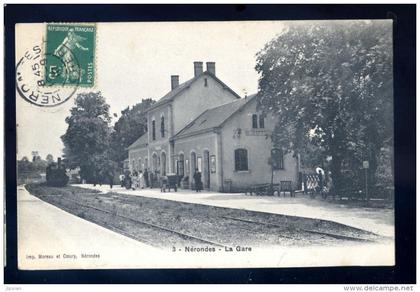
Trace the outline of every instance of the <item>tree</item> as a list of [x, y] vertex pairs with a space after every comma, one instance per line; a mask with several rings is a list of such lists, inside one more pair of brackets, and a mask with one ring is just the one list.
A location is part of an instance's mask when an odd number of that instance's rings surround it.
[[46, 169], [46, 168], [48, 165], [47, 161], [43, 160], [38, 156], [39, 158], [35, 160], [32, 164], [35, 171], [39, 173], [45, 173]]
[[[22, 159], [17, 161], [17, 173], [18, 179], [37, 178], [41, 178], [41, 174], [45, 173], [46, 172], [47, 162], [39, 157], [39, 155], [34, 155], [33, 157], [33, 162], [29, 160], [26, 156], [22, 157]], [[35, 156], [36, 159], [34, 159]]]
[[67, 165], [71, 168], [80, 167], [80, 175], [82, 179], [86, 179], [88, 182], [92, 182], [96, 175], [97, 170], [99, 166], [98, 160], [100, 161], [109, 159], [108, 154], [110, 131], [110, 125], [109, 106], [100, 92], [91, 92], [89, 93], [80, 93], [75, 100], [75, 105], [70, 111], [70, 115], [65, 120], [68, 125], [66, 132], [61, 138], [64, 144], [64, 155]]
[[54, 162], [54, 159], [52, 154], [48, 154], [46, 157], [46, 160], [48, 164], [50, 164]]
[[114, 130], [111, 135], [110, 152], [111, 158], [116, 162], [121, 162], [128, 157], [128, 152], [126, 148], [134, 142], [145, 133], [147, 132], [147, 120], [146, 111], [155, 101], [151, 99], [142, 99], [142, 101], [132, 107], [133, 108], [128, 107], [122, 111], [120, 117], [114, 126]]
[[38, 151], [32, 151], [32, 162], [34, 162], [41, 159], [41, 157], [39, 155]]
[[309, 25], [292, 24], [276, 38], [267, 44], [257, 55], [256, 69], [260, 74], [258, 104], [263, 111], [274, 113], [277, 117], [277, 123], [273, 136], [273, 143], [289, 151], [304, 152], [311, 145], [321, 152], [324, 160], [328, 157], [332, 158], [330, 164], [334, 186], [342, 184], [342, 169], [347, 166], [354, 174], [359, 171], [362, 160], [370, 160], [370, 178], [373, 185], [381, 146], [392, 145], [393, 132], [392, 26], [390, 22], [376, 21], [354, 21], [350, 22], [320, 22]]
[[25, 156], [22, 159], [17, 161], [17, 173], [19, 178], [26, 178], [30, 176], [34, 173], [35, 170], [32, 162]]

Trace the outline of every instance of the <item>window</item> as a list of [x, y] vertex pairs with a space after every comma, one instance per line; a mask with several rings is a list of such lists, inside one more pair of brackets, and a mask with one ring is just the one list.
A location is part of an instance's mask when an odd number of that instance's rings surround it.
[[161, 154], [161, 173], [162, 175], [166, 175], [166, 154], [167, 153], [163, 152]]
[[257, 114], [253, 114], [252, 117], [252, 128], [254, 128], [254, 129], [258, 128], [258, 118]]
[[245, 149], [236, 149], [235, 152], [235, 171], [247, 171], [248, 169], [248, 159], [247, 150]]
[[179, 154], [178, 158], [179, 158], [176, 163], [177, 167], [177, 174], [181, 176], [184, 176], [184, 154]]
[[204, 86], [207, 87], [208, 87], [208, 83], [207, 78], [204, 78]]
[[158, 158], [156, 153], [155, 152], [152, 156], [152, 171], [157, 171], [158, 167]]
[[274, 170], [277, 170], [284, 169], [284, 158], [283, 160], [284, 154], [282, 149], [280, 149], [276, 148], [271, 150], [272, 165]]
[[201, 173], [202, 171], [202, 157], [197, 157], [197, 167], [199, 172]]
[[265, 122], [264, 115], [260, 115], [259, 118], [259, 128], [263, 128], [265, 127], [264, 122]]
[[156, 140], [156, 129], [155, 120], [153, 120], [152, 123], [152, 140]]
[[185, 170], [187, 175], [188, 175], [190, 171], [189, 165], [189, 161], [187, 158], [185, 161]]
[[265, 116], [263, 114], [257, 115], [258, 114], [253, 114], [252, 117], [252, 128], [254, 129], [261, 128], [265, 128]]
[[160, 128], [161, 132], [161, 137], [165, 137], [165, 125], [164, 116], [162, 116], [161, 119], [161, 124]]

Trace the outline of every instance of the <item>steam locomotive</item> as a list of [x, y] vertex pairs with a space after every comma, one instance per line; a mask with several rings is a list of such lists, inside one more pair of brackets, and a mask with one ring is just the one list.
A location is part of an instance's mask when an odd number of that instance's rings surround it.
[[46, 184], [50, 186], [58, 187], [62, 187], [66, 186], [69, 180], [69, 178], [66, 173], [66, 169], [64, 164], [62, 163], [61, 158], [57, 158], [57, 163], [54, 162], [48, 165], [46, 169]]

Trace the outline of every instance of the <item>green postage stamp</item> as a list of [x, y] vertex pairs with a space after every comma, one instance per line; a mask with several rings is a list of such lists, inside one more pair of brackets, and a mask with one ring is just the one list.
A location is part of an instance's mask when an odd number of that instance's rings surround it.
[[60, 85], [65, 85], [87, 87], [93, 87], [95, 79], [95, 48], [96, 28], [95, 24], [47, 24], [46, 47], [45, 85], [49, 86]]

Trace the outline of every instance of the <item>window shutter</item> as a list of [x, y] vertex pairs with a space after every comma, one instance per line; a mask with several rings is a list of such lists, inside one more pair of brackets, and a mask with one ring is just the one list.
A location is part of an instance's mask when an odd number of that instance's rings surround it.
[[264, 128], [265, 126], [264, 121], [265, 123], [264, 116], [265, 115], [260, 115], [259, 118], [259, 126], [260, 128]]
[[164, 116], [162, 116], [161, 119], [161, 137], [165, 137], [165, 125]]
[[257, 114], [253, 114], [252, 117], [252, 128], [254, 128], [254, 129], [258, 128], [258, 118]]

